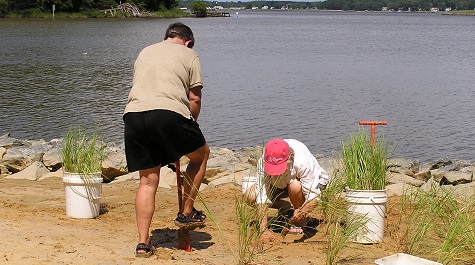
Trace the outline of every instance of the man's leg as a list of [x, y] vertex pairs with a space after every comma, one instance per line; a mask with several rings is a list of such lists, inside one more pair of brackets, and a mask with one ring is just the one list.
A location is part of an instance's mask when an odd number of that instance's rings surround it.
[[159, 182], [160, 166], [158, 166], [153, 168], [144, 170], [139, 170], [140, 180], [139, 186], [136, 194], [135, 203], [136, 219], [139, 236], [139, 243], [143, 243], [150, 244], [150, 238], [149, 231], [151, 222], [155, 208], [155, 196]]
[[[293, 219], [299, 215], [299, 208], [302, 207], [305, 202], [305, 197], [303, 193], [302, 188], [300, 181], [294, 181], [288, 185], [288, 188], [289, 198], [294, 208], [294, 214]], [[306, 224], [306, 213], [301, 213], [304, 214], [295, 220], [294, 221], [294, 225], [298, 227], [292, 228], [290, 232], [293, 233], [297, 233], [299, 234], [303, 232], [303, 228]]]
[[190, 160], [188, 165], [186, 169], [186, 176], [190, 179], [185, 179], [184, 184], [183, 182], [184, 187], [183, 208], [181, 211], [185, 216], [189, 216], [192, 211], [194, 202], [196, 198], [201, 184], [203, 180], [205, 175], [206, 167], [210, 152], [209, 146], [206, 144], [201, 147], [195, 151], [186, 155]]
[[303, 195], [302, 187], [300, 181], [294, 181], [288, 185], [288, 192], [289, 198], [295, 210], [299, 208], [304, 204], [305, 200], [304, 193]]

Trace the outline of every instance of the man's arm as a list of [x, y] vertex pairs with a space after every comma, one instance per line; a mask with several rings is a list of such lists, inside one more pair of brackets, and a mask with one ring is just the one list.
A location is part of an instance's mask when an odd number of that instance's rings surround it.
[[197, 118], [198, 119], [200, 113], [201, 107], [201, 103], [202, 91], [201, 93], [202, 86], [197, 86], [192, 88], [191, 88], [188, 96], [190, 104], [190, 109], [192, 116], [196, 122]]

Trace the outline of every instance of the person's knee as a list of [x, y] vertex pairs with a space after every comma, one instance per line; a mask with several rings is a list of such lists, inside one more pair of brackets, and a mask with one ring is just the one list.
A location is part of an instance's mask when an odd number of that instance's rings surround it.
[[210, 153], [210, 149], [207, 143], [201, 147], [193, 152], [186, 155], [190, 160], [191, 162], [198, 163], [206, 162], [208, 160]]
[[249, 204], [254, 204], [256, 201], [257, 196], [256, 192], [257, 186], [256, 184], [251, 185], [248, 189], [244, 191], [243, 196], [245, 201]]
[[305, 197], [303, 193], [302, 186], [300, 182], [301, 181], [294, 181], [288, 185], [288, 194], [291, 201], [295, 208], [296, 207], [300, 207], [303, 202], [305, 201]]
[[287, 188], [288, 189], [289, 197], [290, 195], [291, 194], [295, 194], [302, 193], [302, 186], [300, 182], [301, 181], [293, 181], [293, 182], [289, 184]]
[[144, 185], [153, 187], [158, 186], [158, 185], [160, 178], [160, 166], [158, 166], [156, 167], [144, 170], [139, 170], [140, 182], [141, 185]]

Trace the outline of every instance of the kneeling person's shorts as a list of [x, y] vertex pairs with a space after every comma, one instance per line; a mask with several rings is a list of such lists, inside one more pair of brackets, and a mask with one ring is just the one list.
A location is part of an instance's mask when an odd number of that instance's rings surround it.
[[152, 168], [160, 165], [163, 166], [178, 160], [183, 156], [196, 150], [203, 146], [206, 142], [197, 122], [191, 119], [188, 119], [177, 113], [167, 110], [152, 110], [144, 112], [130, 112], [125, 114], [123, 118], [125, 126], [124, 135], [126, 158], [129, 172]]

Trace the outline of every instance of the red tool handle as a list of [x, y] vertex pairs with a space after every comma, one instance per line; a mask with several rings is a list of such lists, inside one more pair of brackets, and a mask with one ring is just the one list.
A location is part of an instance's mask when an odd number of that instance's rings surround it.
[[179, 212], [183, 211], [182, 210], [182, 203], [183, 205], [182, 198], [182, 184], [181, 177], [180, 162], [178, 161], [176, 161], [175, 164], [176, 173], [177, 185], [178, 200], [179, 206]]
[[370, 125], [371, 129], [371, 142], [374, 147], [375, 139], [375, 126], [378, 125], [387, 125], [387, 122], [385, 121], [360, 121], [359, 124], [362, 125]]
[[[184, 250], [187, 252], [191, 252], [190, 237], [189, 230], [186, 228], [179, 228], [178, 231], [178, 241], [179, 249]], [[177, 188], [178, 198], [179, 208], [179, 212], [182, 212], [183, 199], [182, 198], [182, 183], [180, 166], [180, 162], [176, 160], [175, 165], [177, 181]]]

